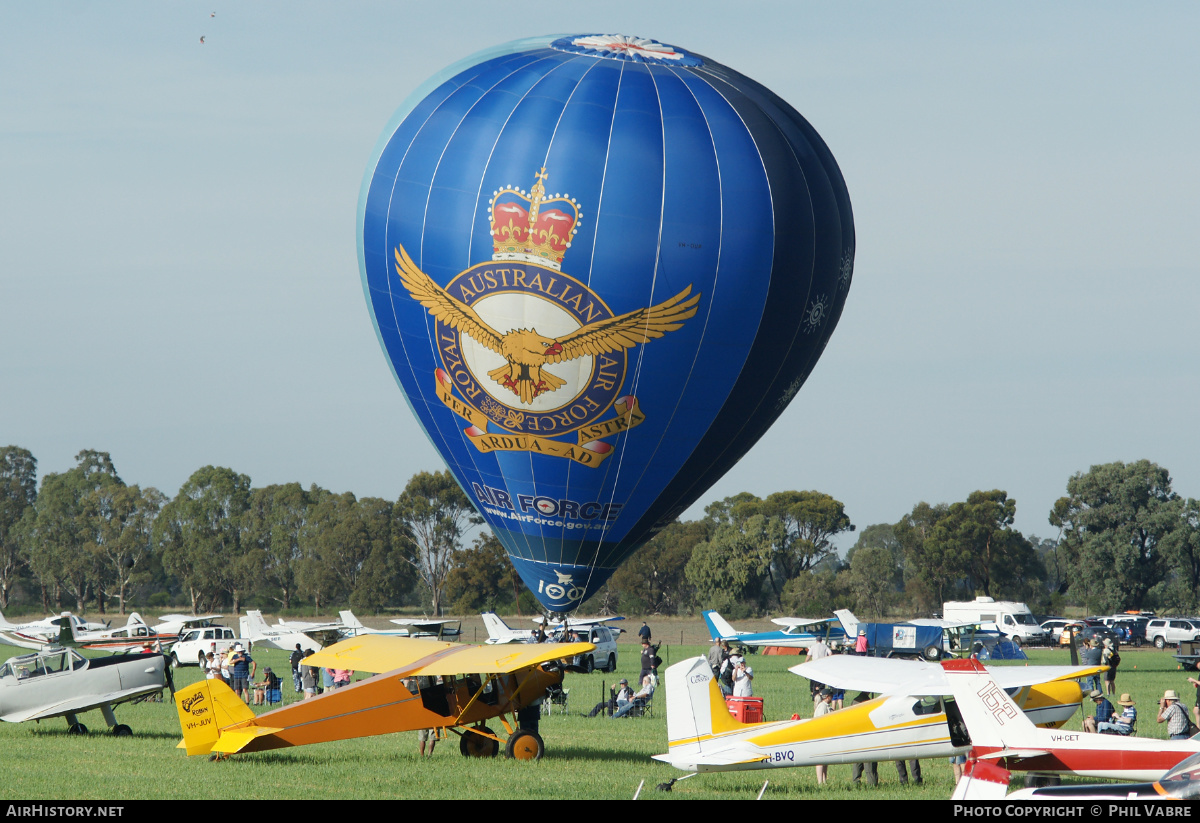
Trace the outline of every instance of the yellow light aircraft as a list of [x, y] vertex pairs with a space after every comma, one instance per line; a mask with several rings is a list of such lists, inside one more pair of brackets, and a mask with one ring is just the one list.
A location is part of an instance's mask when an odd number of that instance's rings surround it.
[[[971, 742], [956, 706], [942, 698], [950, 693], [942, 668], [934, 664], [936, 674], [919, 662], [848, 657], [850, 666], [887, 664], [886, 673], [891, 685], [883, 695], [816, 718], [744, 724], [732, 718], [704, 656], [672, 665], [665, 674], [667, 713], [668, 753], [654, 757], [685, 771], [706, 772], [945, 757], [967, 752]], [[1004, 688], [1021, 689], [1025, 713], [1057, 708], [1048, 725], [1061, 725], [1078, 707], [1083, 696], [1075, 679], [1099, 671], [1101, 667], [1006, 667], [990, 670]], [[821, 674], [820, 682], [831, 683], [840, 662], [827, 658], [793, 668], [792, 672], [812, 667]]]
[[304, 665], [377, 673], [374, 677], [257, 716], [222, 682], [207, 679], [176, 693], [175, 700], [184, 739], [179, 745], [190, 755], [207, 754], [219, 756], [422, 729], [444, 729], [460, 735], [460, 750], [464, 756], [495, 757], [501, 740], [484, 722], [497, 717], [507, 733], [506, 756], [524, 760], [540, 759], [545, 747], [538, 733], [518, 727], [517, 715], [544, 695], [547, 688], [561, 684], [564, 672], [561, 660], [594, 650], [591, 643], [522, 645], [518, 647], [472, 646], [439, 641], [366, 634], [334, 645], [304, 659]]

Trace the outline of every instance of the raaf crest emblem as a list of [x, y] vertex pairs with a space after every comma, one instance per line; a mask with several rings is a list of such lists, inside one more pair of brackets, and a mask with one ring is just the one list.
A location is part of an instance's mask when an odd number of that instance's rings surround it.
[[443, 366], [435, 375], [438, 398], [472, 425], [464, 431], [479, 451], [528, 451], [567, 458], [583, 465], [598, 466], [612, 450], [602, 438], [639, 425], [645, 418], [633, 396], [620, 396], [631, 348], [678, 329], [696, 313], [700, 295], [691, 295], [691, 285], [659, 304], [617, 315], [585, 284], [561, 271], [561, 262], [579, 225], [580, 207], [566, 195], [546, 196], [543, 168], [529, 194], [511, 187], [497, 191], [489, 207], [494, 252], [492, 261], [468, 268], [442, 287], [420, 270], [401, 246], [395, 248], [396, 271], [405, 289], [436, 319], [436, 342]]

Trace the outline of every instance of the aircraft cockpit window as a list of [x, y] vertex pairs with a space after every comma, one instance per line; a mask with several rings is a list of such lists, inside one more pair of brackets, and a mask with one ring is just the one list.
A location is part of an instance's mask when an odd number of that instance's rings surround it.
[[913, 705], [913, 711], [914, 715], [921, 716], [938, 714], [943, 711], [940, 698], [930, 696], [923, 698]]
[[86, 658], [85, 658], [77, 652], [70, 652], [71, 658], [71, 667], [73, 671], [81, 669], [86, 666]]
[[67, 670], [67, 660], [65, 652], [46, 656], [41, 659], [45, 668], [47, 674], [55, 674]]
[[9, 677], [14, 677], [15, 675], [12, 666], [6, 663], [0, 669], [0, 680]]

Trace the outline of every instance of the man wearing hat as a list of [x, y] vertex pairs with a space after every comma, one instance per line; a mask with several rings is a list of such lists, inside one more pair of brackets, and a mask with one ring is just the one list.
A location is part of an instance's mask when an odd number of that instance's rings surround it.
[[1166, 722], [1169, 739], [1176, 740], [1187, 739], [1190, 724], [1186, 712], [1180, 703], [1178, 694], [1173, 690], [1167, 690], [1160, 702], [1160, 707], [1157, 717], [1159, 723]]
[[860, 629], [858, 635], [855, 646], [855, 654], [864, 655], [867, 653], [868, 647], [868, 643], [865, 629]]
[[1114, 717], [1111, 722], [1098, 724], [1098, 731], [1104, 733], [1110, 733], [1127, 736], [1132, 734], [1136, 723], [1137, 713], [1134, 701], [1129, 693], [1123, 693], [1118, 702], [1123, 708], [1122, 714]]
[[1092, 689], [1088, 696], [1095, 702], [1095, 712], [1094, 717], [1085, 717], [1083, 721], [1083, 728], [1085, 732], [1095, 733], [1099, 731], [1101, 724], [1108, 724], [1112, 719], [1115, 713], [1114, 707], [1104, 696], [1102, 692], [1097, 689]]

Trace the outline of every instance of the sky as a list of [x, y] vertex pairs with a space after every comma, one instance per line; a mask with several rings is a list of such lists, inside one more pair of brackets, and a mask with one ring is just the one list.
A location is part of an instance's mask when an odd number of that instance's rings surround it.
[[414, 472], [444, 468], [401, 396], [375, 336], [361, 286], [356, 250], [356, 203], [372, 149], [393, 112], [429, 76], [477, 51], [518, 38], [555, 33], [617, 33], [655, 38], [716, 60], [770, 87], [814, 125], [839, 163], [853, 203], [857, 248], [854, 279], [839, 325], [809, 380], [765, 438], [684, 515], [698, 519], [708, 503], [742, 491], [820, 490], [842, 501], [856, 526], [896, 522], [919, 501], [955, 503], [978, 489], [1004, 489], [1017, 503], [1016, 529], [1054, 538], [1046, 516], [1073, 474], [1105, 462], [1149, 459], [1167, 468], [1180, 495], [1200, 498], [1200, 199], [1200, 50], [1195, 49], [1200, 7], [1192, 4], [1018, 3], [605, 2], [556, 4], [529, 15], [500, 3], [80, 2], [0, 1], [0, 442], [32, 450], [42, 474], [69, 470], [80, 449], [109, 451], [122, 478], [173, 495], [192, 472], [212, 463], [249, 475], [255, 486], [290, 482], [395, 499]]

